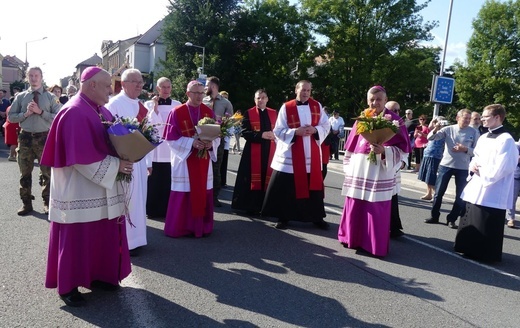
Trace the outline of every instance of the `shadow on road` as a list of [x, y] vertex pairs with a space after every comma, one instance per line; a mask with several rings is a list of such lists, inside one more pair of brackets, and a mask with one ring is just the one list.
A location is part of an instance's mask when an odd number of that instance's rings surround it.
[[[322, 288], [336, 288], [350, 284], [357, 284], [377, 289], [384, 288], [384, 284], [370, 282], [380, 279], [365, 279], [366, 274], [386, 277], [386, 273], [367, 268], [365, 262], [337, 255], [337, 251], [311, 243], [300, 237], [268, 227], [264, 221], [248, 221], [240, 220], [216, 221], [214, 233], [209, 237], [200, 239], [190, 238], [182, 238], [174, 239], [164, 236], [163, 231], [148, 227], [149, 244], [144, 255], [133, 259], [133, 265], [157, 272], [202, 288], [216, 295], [217, 301], [230, 306], [265, 315], [289, 324], [308, 327], [360, 327], [384, 327], [360, 321], [348, 314], [348, 310], [335, 299], [319, 295]], [[427, 299], [439, 301], [439, 297], [429, 292], [421, 286], [413, 286], [401, 279], [401, 283]], [[308, 281], [300, 276], [313, 277], [316, 284], [312, 286], [301, 286], [302, 281]], [[316, 228], [302, 226], [295, 229], [316, 231]], [[339, 293], [349, 293], [349, 290], [343, 290]], [[176, 318], [184, 313], [175, 313]], [[404, 292], [398, 288], [391, 290]], [[391, 276], [392, 280], [400, 278]], [[333, 234], [329, 231], [324, 233]]]

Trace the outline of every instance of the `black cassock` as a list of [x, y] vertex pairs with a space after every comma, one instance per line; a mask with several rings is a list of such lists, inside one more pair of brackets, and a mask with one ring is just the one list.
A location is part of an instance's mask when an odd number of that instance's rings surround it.
[[233, 194], [231, 208], [248, 212], [248, 214], [258, 214], [261, 210], [265, 195], [265, 190], [251, 190], [251, 144], [261, 144], [261, 158], [252, 159], [261, 161], [261, 173], [262, 189], [264, 189], [270, 149], [271, 145], [271, 140], [263, 139], [261, 133], [272, 130], [269, 116], [267, 110], [259, 110], [260, 126], [260, 131], [252, 131], [249, 119], [249, 111], [245, 111], [242, 123], [242, 136], [246, 141], [239, 166]]
[[472, 204], [468, 202], [466, 206], [466, 211], [465, 216], [461, 217], [455, 241], [454, 250], [476, 260], [487, 262], [499, 262], [502, 258], [502, 251], [504, 230], [505, 210]]
[[[171, 162], [152, 162], [152, 173], [148, 176], [147, 185], [147, 190], [146, 213], [150, 218], [165, 218], [168, 205], [171, 186]], [[172, 105], [172, 99], [168, 98], [167, 99], [159, 98], [158, 105]]]
[[[506, 209], [495, 208], [474, 204], [467, 202], [465, 215], [460, 218], [460, 222], [455, 240], [454, 251], [461, 253], [468, 257], [479, 261], [490, 262], [498, 262], [502, 260], [502, 252], [504, 232], [504, 224], [506, 216]], [[495, 138], [506, 131], [503, 126], [486, 135], [486, 138]]]

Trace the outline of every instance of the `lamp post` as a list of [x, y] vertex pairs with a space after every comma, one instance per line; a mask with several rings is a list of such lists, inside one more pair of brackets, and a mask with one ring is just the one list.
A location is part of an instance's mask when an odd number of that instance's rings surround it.
[[204, 69], [205, 51], [205, 47], [201, 46], [195, 45], [194, 44], [190, 42], [186, 42], [184, 46], [193, 47], [201, 48], [203, 52], [202, 57], [202, 62], [201, 71], [199, 77], [202, 78], [204, 78], [200, 75], [204, 75]]
[[[26, 73], [28, 66], [27, 53], [28, 43], [30, 43], [44, 40], [48, 37], [42, 37], [44, 38], [28, 41], [25, 42], [25, 60], [23, 74], [22, 74], [24, 79], [26, 79]], [[28, 88], [28, 84], [26, 81], [25, 85], [26, 89]]]
[[[444, 47], [443, 51], [443, 55], [441, 63], [440, 73], [439, 76], [443, 76], [444, 72], [445, 59], [446, 55], [448, 42], [450, 26], [452, 11], [453, 4], [453, 0], [450, 0], [450, 4], [447, 22]], [[434, 106], [434, 108], [433, 117], [437, 117], [439, 115], [440, 107], [440, 106], [437, 102]]]
[[27, 48], [28, 43], [30, 43], [40, 41], [47, 39], [47, 37], [42, 37], [44, 38], [28, 41], [26, 41], [25, 46], [25, 62], [26, 66], [28, 65], [27, 56], [27, 50], [28, 46]]

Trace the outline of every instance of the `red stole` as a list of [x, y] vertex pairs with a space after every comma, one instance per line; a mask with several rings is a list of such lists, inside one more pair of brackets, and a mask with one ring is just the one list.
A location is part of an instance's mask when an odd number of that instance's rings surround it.
[[[272, 169], [270, 165], [273, 158], [276, 146], [274, 140], [271, 140], [265, 183], [262, 189], [261, 184], [261, 148], [262, 144], [258, 143], [251, 143], [251, 190], [261, 190], [265, 191], [268, 185], [272, 173]], [[256, 106], [248, 110], [251, 129], [256, 132], [260, 132], [260, 116], [258, 108]], [[269, 118], [271, 126], [271, 130], [274, 128], [277, 117], [277, 112], [271, 108], [266, 108]]]
[[[209, 158], [198, 158], [196, 150], [193, 150], [187, 159], [187, 164], [190, 186], [190, 191], [191, 209], [193, 217], [199, 217], [204, 216], [207, 204], [206, 195], [206, 189], [208, 176]], [[187, 104], [183, 104], [175, 109], [177, 123], [181, 130], [182, 137], [193, 137], [196, 133]], [[196, 122], [204, 117], [213, 117], [213, 113], [211, 109], [201, 103], [200, 108], [200, 117], [196, 118]]]
[[[321, 167], [320, 148], [313, 136], [310, 136], [311, 140], [310, 144], [311, 150], [310, 181], [308, 179], [306, 169], [306, 161], [303, 141], [303, 137], [299, 136], [295, 136], [295, 143], [291, 146], [296, 196], [297, 199], [309, 198], [309, 190], [323, 190], [323, 181], [321, 173]], [[301, 125], [297, 108], [296, 99], [285, 103], [288, 125], [290, 129], [300, 127]], [[311, 113], [311, 125], [316, 127], [319, 123], [321, 114], [319, 103], [311, 98], [309, 98], [309, 106]]]
[[142, 122], [143, 119], [147, 116], [148, 112], [148, 111], [144, 105], [143, 105], [141, 101], [138, 101], [139, 106], [139, 110], [137, 115], [136, 117], [138, 121], [138, 122]]

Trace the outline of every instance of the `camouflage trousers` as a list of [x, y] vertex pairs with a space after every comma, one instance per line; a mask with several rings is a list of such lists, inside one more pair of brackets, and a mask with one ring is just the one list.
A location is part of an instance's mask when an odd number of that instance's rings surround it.
[[[35, 198], [32, 195], [32, 174], [35, 158], [39, 163], [41, 158], [47, 137], [47, 132], [35, 133], [20, 131], [18, 137], [17, 160], [21, 174], [20, 181], [20, 196], [23, 201], [28, 201]], [[42, 188], [42, 197], [45, 203], [48, 204], [50, 193], [50, 185], [51, 167], [40, 165], [39, 183]]]

